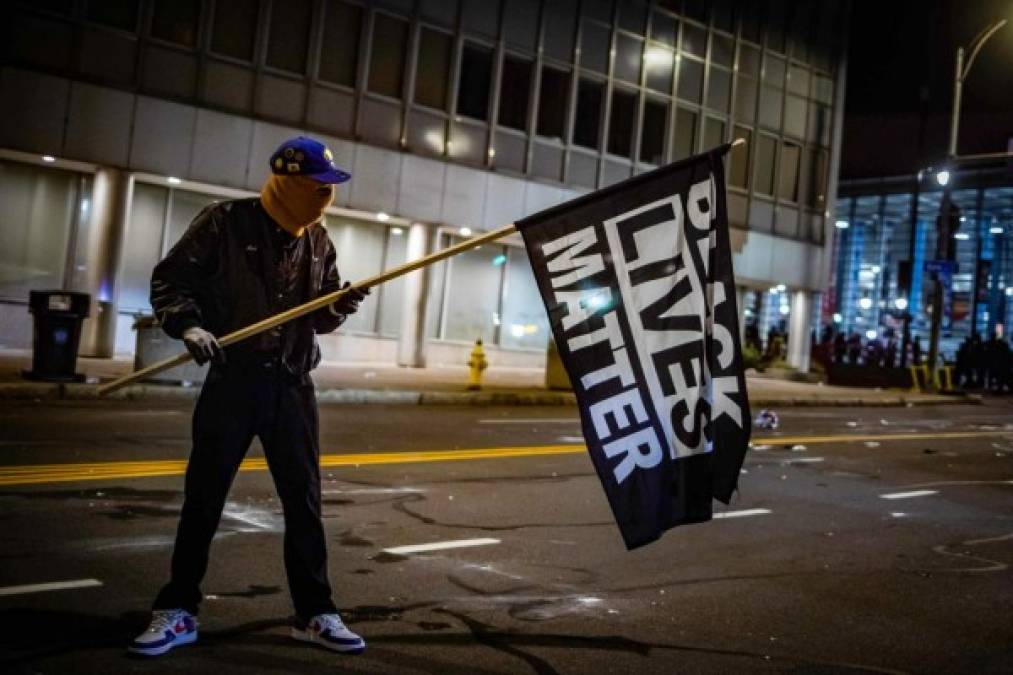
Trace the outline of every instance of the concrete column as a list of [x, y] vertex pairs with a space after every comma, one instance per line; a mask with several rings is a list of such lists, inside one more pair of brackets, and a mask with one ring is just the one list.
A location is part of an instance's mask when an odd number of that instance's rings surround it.
[[810, 363], [811, 338], [810, 334], [811, 314], [811, 300], [809, 292], [803, 289], [792, 292], [788, 330], [788, 364], [802, 372], [808, 372]]
[[[425, 330], [426, 320], [428, 267], [410, 273], [404, 277], [404, 288], [399, 330], [397, 360], [399, 366], [425, 368]], [[415, 260], [424, 257], [428, 251], [432, 234], [430, 226], [420, 223], [413, 223], [408, 230], [407, 249], [407, 261]]]
[[100, 167], [95, 174], [92, 189], [90, 215], [87, 226], [80, 229], [85, 238], [85, 268], [79, 278], [77, 290], [89, 293], [91, 297], [91, 311], [83, 326], [79, 353], [83, 356], [108, 358], [114, 355], [117, 315], [118, 279], [133, 190], [133, 175], [115, 168]]

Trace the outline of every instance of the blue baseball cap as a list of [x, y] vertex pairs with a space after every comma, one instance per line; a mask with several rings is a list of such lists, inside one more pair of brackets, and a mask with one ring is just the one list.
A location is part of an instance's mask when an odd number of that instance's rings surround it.
[[351, 178], [351, 174], [337, 167], [334, 162], [332, 153], [326, 146], [315, 139], [300, 136], [286, 141], [271, 155], [270, 166], [273, 173], [279, 175], [303, 175], [322, 183], [336, 184], [345, 182]]

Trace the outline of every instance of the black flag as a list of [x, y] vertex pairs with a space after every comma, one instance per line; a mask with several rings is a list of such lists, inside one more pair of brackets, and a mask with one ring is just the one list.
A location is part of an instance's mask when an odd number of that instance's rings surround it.
[[664, 530], [683, 524], [711, 520], [714, 497], [727, 504], [735, 490], [749, 440], [750, 416], [742, 366], [734, 281], [725, 202], [725, 183], [722, 160], [730, 145], [674, 163], [531, 216], [516, 224], [524, 239], [559, 353], [576, 391], [586, 443], [628, 549], [656, 540]]

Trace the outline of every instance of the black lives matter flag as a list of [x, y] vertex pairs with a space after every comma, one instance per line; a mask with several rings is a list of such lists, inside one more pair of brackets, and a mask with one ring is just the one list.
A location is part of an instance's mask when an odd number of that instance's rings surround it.
[[741, 360], [738, 321], [726, 211], [723, 166], [727, 145], [587, 195], [518, 222], [546, 309], [558, 350], [576, 391], [586, 443], [628, 549], [648, 543], [676, 525], [711, 520], [713, 498], [728, 503], [736, 487], [749, 439], [750, 416]]

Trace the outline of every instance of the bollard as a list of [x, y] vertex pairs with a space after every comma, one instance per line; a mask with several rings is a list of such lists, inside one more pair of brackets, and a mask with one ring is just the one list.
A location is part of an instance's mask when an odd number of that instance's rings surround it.
[[483, 371], [487, 368], [488, 364], [484, 352], [481, 339], [476, 340], [468, 362], [469, 369], [469, 379], [468, 390], [480, 390], [482, 385], [481, 381]]

